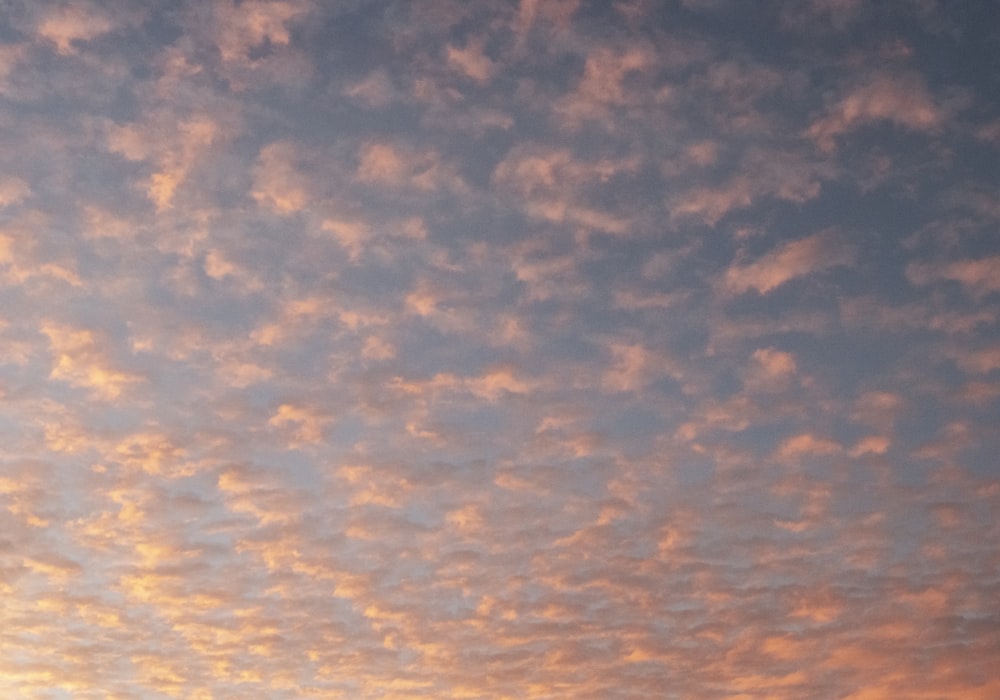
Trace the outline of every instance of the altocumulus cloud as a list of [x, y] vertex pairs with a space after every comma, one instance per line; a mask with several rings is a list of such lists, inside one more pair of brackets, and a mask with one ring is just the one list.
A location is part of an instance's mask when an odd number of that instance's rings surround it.
[[309, 699], [908, 698], [1000, 698], [999, 582], [1000, 250], [995, 165], [1000, 144], [1000, 86], [988, 63], [998, 41], [990, 4], [852, 0], [654, 0], [386, 1], [238, 0], [10, 0], [0, 15], [0, 633], [0, 695], [18, 700]]

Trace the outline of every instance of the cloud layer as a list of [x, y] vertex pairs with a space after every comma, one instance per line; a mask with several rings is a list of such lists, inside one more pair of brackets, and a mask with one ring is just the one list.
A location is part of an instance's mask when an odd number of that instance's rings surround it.
[[0, 599], [0, 695], [18, 700], [583, 698], [968, 698], [1000, 697], [998, 629], [1000, 353], [1000, 256], [996, 176], [1000, 90], [980, 59], [995, 47], [984, 10], [937, 2], [817, 0], [746, 5], [725, 0], [321, 3], [303, 0], [9, 3], [0, 24]]

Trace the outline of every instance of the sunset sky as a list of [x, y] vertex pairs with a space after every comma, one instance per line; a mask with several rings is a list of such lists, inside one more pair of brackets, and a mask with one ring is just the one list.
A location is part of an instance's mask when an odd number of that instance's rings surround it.
[[3, 0], [0, 4], [0, 698], [7, 700], [997, 700], [1000, 683], [1000, 3], [983, 0]]

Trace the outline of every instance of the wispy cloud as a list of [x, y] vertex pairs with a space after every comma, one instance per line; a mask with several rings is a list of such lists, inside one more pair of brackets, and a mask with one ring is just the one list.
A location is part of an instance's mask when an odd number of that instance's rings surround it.
[[855, 252], [852, 247], [843, 243], [834, 232], [827, 231], [785, 243], [747, 264], [736, 264], [727, 269], [722, 280], [722, 286], [725, 291], [738, 294], [753, 290], [761, 294], [766, 294], [786, 283], [799, 278], [806, 277], [830, 268], [852, 264], [855, 260]]
[[864, 84], [848, 91], [841, 99], [828, 109], [827, 114], [814, 122], [808, 128], [807, 133], [824, 151], [833, 149], [838, 136], [869, 125], [885, 122], [914, 131], [934, 131], [940, 128], [946, 120], [947, 112], [933, 97], [920, 77], [914, 74], [897, 75], [876, 75]]
[[1000, 290], [1000, 255], [983, 258], [962, 260], [945, 263], [911, 263], [906, 270], [907, 278], [914, 284], [922, 286], [942, 281], [952, 281], [957, 282], [975, 297], [980, 298]]

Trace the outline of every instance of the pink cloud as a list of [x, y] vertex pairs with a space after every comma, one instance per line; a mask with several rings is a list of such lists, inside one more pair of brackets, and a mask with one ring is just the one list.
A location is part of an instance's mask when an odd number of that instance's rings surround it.
[[889, 448], [891, 444], [891, 440], [884, 436], [875, 435], [868, 436], [860, 440], [850, 451], [851, 456], [856, 457], [862, 456], [868, 454], [884, 454]]
[[684, 376], [679, 364], [663, 352], [650, 349], [639, 343], [612, 342], [608, 348], [611, 356], [610, 365], [603, 373], [601, 379], [601, 387], [607, 392], [639, 392], [650, 383], [664, 377], [671, 377], [679, 380]]
[[[831, 175], [827, 165], [810, 161], [793, 152], [771, 152], [764, 150], [752, 150], [745, 158], [736, 175], [720, 185], [693, 187], [670, 197], [667, 202], [671, 219], [680, 220], [695, 218], [713, 226], [731, 211], [751, 207], [762, 198], [771, 197], [790, 202], [801, 203], [814, 199], [820, 194], [822, 181]], [[689, 168], [677, 168], [677, 164], [667, 162], [662, 169], [668, 177], [688, 172]], [[714, 157], [714, 148], [710, 145], [704, 157]]]
[[616, 107], [641, 106], [651, 99], [657, 103], [663, 104], [673, 95], [670, 86], [651, 86], [651, 76], [642, 82], [648, 84], [642, 91], [628, 84], [629, 78], [650, 73], [656, 65], [656, 55], [650, 47], [639, 44], [620, 51], [606, 47], [597, 48], [588, 53], [583, 75], [574, 91], [560, 99], [553, 105], [553, 116], [559, 124], [569, 128], [578, 128], [586, 122], [595, 122], [610, 130], [616, 129], [612, 110]]
[[748, 207], [752, 204], [756, 188], [750, 179], [740, 178], [721, 188], [702, 187], [691, 190], [676, 198], [670, 205], [671, 217], [683, 218], [693, 216], [703, 219], [708, 225], [713, 225], [732, 210]]
[[366, 106], [375, 109], [384, 107], [391, 103], [396, 97], [396, 90], [386, 71], [379, 69], [374, 71], [359, 82], [353, 84], [344, 89], [344, 94], [360, 102]]
[[113, 30], [118, 22], [100, 8], [90, 3], [77, 1], [58, 8], [53, 8], [43, 16], [39, 22], [36, 30], [39, 36], [54, 43], [60, 54], [73, 54], [76, 50], [76, 43], [90, 40], [101, 36]]
[[887, 432], [891, 431], [900, 413], [906, 409], [906, 402], [902, 396], [896, 393], [887, 391], [868, 391], [858, 397], [850, 414], [851, 420], [869, 427], [874, 428]]
[[782, 391], [790, 387], [798, 372], [797, 362], [793, 354], [772, 348], [759, 348], [751, 354], [750, 362], [744, 372], [744, 385], [749, 391], [766, 392]]
[[444, 189], [460, 192], [467, 190], [465, 183], [452, 166], [443, 160], [439, 153], [433, 150], [420, 150], [393, 143], [373, 141], [365, 144], [360, 149], [356, 175], [357, 179], [364, 183], [423, 191], [430, 191]]
[[886, 121], [913, 131], [925, 132], [937, 130], [945, 121], [946, 109], [937, 103], [920, 76], [910, 74], [901, 76], [876, 75], [867, 82], [851, 91], [828, 109], [826, 115], [813, 123], [805, 133], [825, 151], [833, 150], [837, 137], [872, 123]]
[[236, 130], [230, 117], [219, 120], [207, 113], [180, 116], [168, 110], [151, 112], [144, 120], [122, 126], [111, 124], [107, 126], [107, 144], [110, 151], [133, 161], [146, 161], [153, 167], [153, 173], [142, 182], [146, 195], [160, 212], [172, 206], [181, 186], [186, 183], [192, 172], [214, 145], [230, 138]]
[[446, 56], [448, 64], [467, 77], [478, 83], [486, 83], [491, 79], [496, 69], [494, 62], [484, 53], [482, 42], [473, 41], [461, 48], [450, 45], [446, 48]]
[[829, 439], [818, 437], [808, 433], [804, 433], [784, 440], [779, 447], [778, 454], [782, 457], [798, 457], [806, 455], [827, 455], [836, 454], [842, 451], [841, 445]]
[[726, 292], [738, 294], [751, 290], [766, 294], [790, 281], [809, 276], [833, 267], [854, 264], [855, 255], [852, 248], [842, 243], [837, 235], [832, 232], [822, 232], [817, 234], [783, 244], [749, 264], [732, 266], [726, 271], [721, 285]]
[[623, 212], [601, 210], [589, 201], [589, 192], [596, 191], [617, 179], [629, 177], [638, 171], [640, 164], [639, 158], [603, 159], [590, 162], [576, 159], [570, 151], [563, 149], [551, 149], [533, 145], [522, 145], [514, 148], [492, 173], [494, 182], [502, 192], [515, 196], [526, 212], [533, 217], [554, 222], [573, 224], [585, 230], [595, 230], [615, 234], [625, 234], [630, 228], [630, 218]]
[[512, 27], [517, 39], [517, 49], [522, 50], [528, 37], [532, 30], [541, 25], [550, 33], [557, 31], [566, 31], [570, 28], [573, 17], [578, 12], [580, 5], [580, 0], [519, 0], [517, 11], [512, 22]]
[[939, 281], [956, 281], [965, 287], [974, 297], [981, 298], [993, 292], [1000, 291], [1000, 255], [972, 260], [962, 260], [946, 263], [910, 263], [906, 269], [906, 275], [910, 282], [920, 287]]
[[959, 367], [968, 372], [978, 374], [986, 374], [996, 369], [1000, 369], [1000, 344], [980, 349], [963, 348], [955, 348], [951, 353]]
[[287, 142], [271, 143], [261, 150], [254, 172], [254, 183], [252, 195], [257, 202], [281, 214], [291, 214], [300, 211], [306, 206], [310, 199], [309, 180], [301, 170], [298, 163], [297, 148], [292, 144]]

